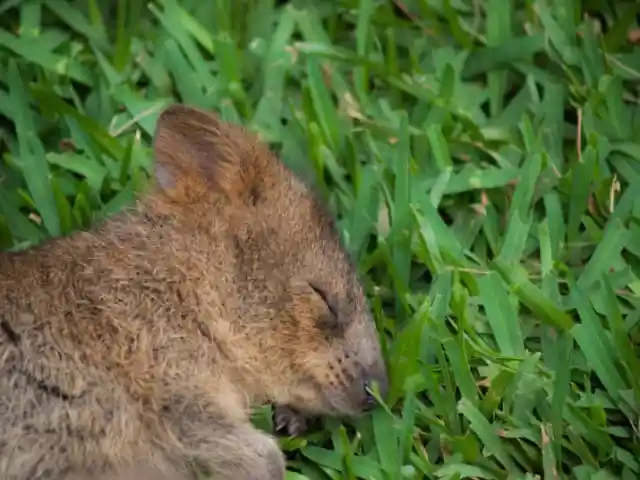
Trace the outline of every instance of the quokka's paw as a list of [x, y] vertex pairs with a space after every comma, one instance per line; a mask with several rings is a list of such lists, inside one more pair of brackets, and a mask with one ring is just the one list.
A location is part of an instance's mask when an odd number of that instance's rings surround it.
[[299, 436], [305, 433], [308, 429], [308, 418], [304, 415], [293, 409], [287, 406], [282, 406], [276, 405], [274, 408], [274, 420], [276, 432], [289, 435], [290, 436]]

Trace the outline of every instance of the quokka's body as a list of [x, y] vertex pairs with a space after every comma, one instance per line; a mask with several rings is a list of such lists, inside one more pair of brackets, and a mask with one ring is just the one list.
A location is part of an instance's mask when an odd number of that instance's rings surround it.
[[186, 479], [185, 460], [193, 459], [220, 479], [283, 479], [284, 459], [274, 438], [250, 426], [250, 406], [269, 400], [280, 407], [285, 420], [308, 414], [356, 415], [372, 404], [365, 387], [375, 380], [384, 392], [387, 381], [376, 333], [359, 281], [338, 239], [329, 216], [313, 194], [269, 150], [244, 129], [222, 122], [215, 115], [177, 104], [161, 114], [154, 139], [155, 173], [154, 186], [131, 207], [85, 232], [78, 232], [21, 253], [0, 253], [0, 476], [3, 480], [122, 479]]

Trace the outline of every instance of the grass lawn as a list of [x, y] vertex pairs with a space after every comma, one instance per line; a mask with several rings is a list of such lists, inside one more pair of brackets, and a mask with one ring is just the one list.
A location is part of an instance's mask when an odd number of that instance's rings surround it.
[[[278, 2], [271, 0], [36, 1], [0, 0], [0, 247], [25, 249], [49, 236], [67, 234], [125, 206], [148, 175], [152, 159], [149, 145], [160, 108], [177, 100], [215, 110], [260, 132], [293, 168], [317, 184], [338, 217], [340, 229], [362, 273], [381, 336], [392, 379], [390, 395], [373, 414], [349, 424], [327, 418], [305, 437], [281, 439], [289, 459], [289, 479], [639, 479], [640, 473], [640, 47], [633, 44], [640, 4], [634, 1], [516, 0], [325, 0]], [[269, 407], [256, 411], [256, 423], [271, 430]]]

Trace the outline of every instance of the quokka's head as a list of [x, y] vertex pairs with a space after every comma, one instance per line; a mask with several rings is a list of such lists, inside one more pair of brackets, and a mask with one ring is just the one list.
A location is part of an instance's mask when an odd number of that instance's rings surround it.
[[203, 225], [207, 224], [206, 215], [214, 215], [227, 226], [228, 253], [234, 256], [234, 290], [241, 299], [241, 316], [242, 342], [255, 353], [253, 358], [273, 382], [270, 395], [275, 402], [287, 404], [304, 412], [346, 415], [355, 415], [375, 405], [369, 390], [375, 381], [383, 397], [389, 385], [375, 326], [356, 272], [335, 231], [332, 218], [316, 195], [252, 134], [239, 126], [222, 121], [214, 114], [183, 105], [172, 105], [160, 115], [154, 140], [156, 181], [167, 200], [201, 216]]

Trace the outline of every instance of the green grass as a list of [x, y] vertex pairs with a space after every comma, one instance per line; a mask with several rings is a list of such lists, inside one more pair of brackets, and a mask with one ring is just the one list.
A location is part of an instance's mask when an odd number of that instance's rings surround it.
[[[34, 1], [0, 0], [0, 246], [17, 250], [83, 227], [125, 206], [150, 170], [150, 138], [161, 107], [178, 100], [213, 109], [260, 132], [292, 167], [314, 179], [338, 218], [345, 239], [363, 274], [392, 376], [391, 394], [372, 415], [351, 424], [324, 418], [324, 427], [302, 438], [281, 440], [289, 456], [290, 479], [526, 479], [640, 479], [640, 134], [640, 49], [626, 40], [640, 6], [634, 1], [398, 0], [394, 3], [370, 0], [317, 0], [276, 6], [274, 0]], [[583, 13], [582, 2], [603, 15], [608, 27], [601, 36]], [[268, 410], [257, 413], [256, 422], [270, 429]]]

